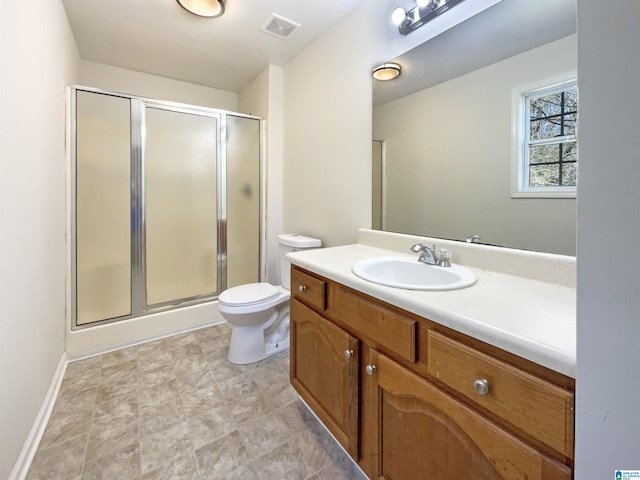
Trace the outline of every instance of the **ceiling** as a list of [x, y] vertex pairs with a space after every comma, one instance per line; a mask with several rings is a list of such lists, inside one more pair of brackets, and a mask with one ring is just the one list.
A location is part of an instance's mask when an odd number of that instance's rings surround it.
[[401, 65], [403, 70], [402, 75], [396, 80], [389, 82], [374, 82], [374, 107], [444, 82], [478, 69], [567, 36], [576, 32], [576, 0], [503, 0], [495, 5], [393, 60]]
[[[204, 18], [189, 14], [174, 0], [62, 0], [82, 59], [240, 93], [267, 65], [284, 66], [346, 14], [363, 0], [226, 0], [226, 12], [220, 18]], [[285, 40], [259, 31], [273, 12], [302, 26]]]

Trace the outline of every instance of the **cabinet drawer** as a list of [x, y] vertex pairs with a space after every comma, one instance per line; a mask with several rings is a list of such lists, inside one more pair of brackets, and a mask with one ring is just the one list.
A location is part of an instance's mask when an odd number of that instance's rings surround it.
[[[574, 398], [572, 393], [520, 370], [512, 366], [435, 332], [429, 330], [427, 350], [428, 373], [440, 381], [476, 403], [484, 407], [509, 423], [568, 457], [573, 458], [573, 410]], [[475, 380], [484, 380], [488, 386], [488, 393], [482, 395], [476, 392], [474, 385]]]
[[336, 306], [339, 317], [347, 324], [356, 329], [376, 342], [379, 346], [384, 347], [394, 353], [412, 362], [416, 362], [416, 336], [417, 322], [407, 317], [369, 301], [342, 288], [338, 288], [336, 295]]
[[322, 311], [326, 309], [326, 298], [327, 282], [305, 273], [297, 268], [293, 268], [291, 275], [291, 293], [292, 297], [297, 299], [312, 307]]

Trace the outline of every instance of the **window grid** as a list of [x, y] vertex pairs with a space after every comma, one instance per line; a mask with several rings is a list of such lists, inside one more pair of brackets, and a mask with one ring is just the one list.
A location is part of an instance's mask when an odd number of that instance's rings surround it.
[[[565, 172], [565, 166], [578, 164], [575, 152], [570, 152], [576, 160], [572, 160], [566, 156], [565, 146], [576, 143], [575, 130], [575, 123], [577, 116], [577, 87], [575, 82], [570, 82], [557, 87], [524, 94], [525, 122], [526, 133], [524, 145], [526, 180], [527, 188], [546, 187], [575, 187], [575, 168], [572, 176], [570, 171]], [[557, 184], [551, 183], [532, 185], [533, 168], [543, 166], [553, 166], [558, 165]], [[555, 95], [559, 95], [560, 105], [553, 104], [560, 108], [558, 113], [546, 114], [531, 116], [534, 109], [534, 102], [538, 101], [545, 102], [547, 98], [551, 98]], [[549, 161], [541, 161], [531, 162], [532, 148], [557, 145], [557, 158]], [[546, 122], [552, 125], [559, 125], [559, 134], [538, 138], [531, 138], [533, 126], [536, 121], [540, 125]], [[568, 106], [567, 97], [570, 93], [576, 99], [574, 109], [566, 110]], [[573, 126], [567, 125], [567, 119], [573, 116]], [[567, 134], [567, 130], [575, 133]]]

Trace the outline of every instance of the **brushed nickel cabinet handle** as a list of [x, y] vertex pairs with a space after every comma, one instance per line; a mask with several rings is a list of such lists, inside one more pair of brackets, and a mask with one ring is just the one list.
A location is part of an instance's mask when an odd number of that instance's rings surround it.
[[370, 376], [372, 376], [376, 373], [377, 369], [378, 368], [374, 365], [366, 365], [365, 369], [366, 373]]
[[346, 359], [351, 359], [354, 355], [354, 351], [349, 349], [348, 349], [344, 351], [344, 355]]
[[485, 396], [489, 393], [490, 387], [489, 382], [485, 379], [476, 379], [474, 382], [474, 388], [476, 392], [480, 395]]
[[304, 285], [299, 285], [298, 288], [298, 292], [303, 293], [306, 291], [307, 287]]

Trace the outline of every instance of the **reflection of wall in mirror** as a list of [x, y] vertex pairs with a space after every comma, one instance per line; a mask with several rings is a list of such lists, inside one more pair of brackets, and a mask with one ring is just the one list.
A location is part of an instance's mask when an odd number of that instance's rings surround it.
[[384, 228], [382, 223], [383, 215], [382, 207], [383, 209], [383, 187], [382, 183], [383, 177], [383, 142], [374, 139], [372, 146], [372, 229], [380, 229]]
[[575, 256], [575, 199], [511, 199], [511, 90], [516, 87], [577, 70], [576, 36], [572, 35], [444, 83], [375, 108], [373, 138], [385, 141], [386, 150], [384, 224], [386, 230], [462, 240], [472, 233], [480, 235], [485, 243]]

